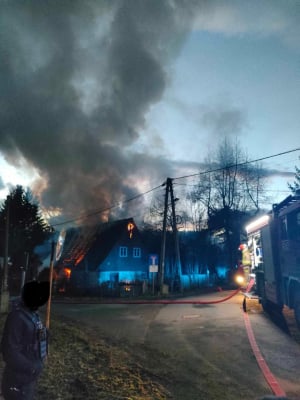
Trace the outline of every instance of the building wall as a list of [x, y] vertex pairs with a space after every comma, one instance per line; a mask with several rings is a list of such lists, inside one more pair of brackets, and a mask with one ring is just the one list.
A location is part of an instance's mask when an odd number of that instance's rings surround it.
[[133, 271], [130, 270], [126, 271], [100, 271], [98, 275], [98, 280], [99, 284], [110, 281], [118, 280], [118, 282], [124, 282], [141, 281], [148, 280], [148, 277], [145, 271]]
[[73, 270], [71, 274], [69, 283], [69, 287], [75, 290], [84, 290], [88, 288], [91, 289], [95, 289], [100, 286], [99, 285], [98, 280], [98, 275], [99, 275], [97, 271], [93, 272], [89, 271], [77, 270]]
[[[130, 271], [131, 273], [140, 275], [142, 272], [145, 276], [145, 280], [148, 276], [148, 254], [142, 244], [139, 240], [128, 239], [130, 240], [120, 240], [113, 248], [109, 254], [103, 262], [98, 267], [99, 272], [103, 273], [106, 272], [122, 272], [124, 273]], [[126, 256], [124, 256], [124, 249], [126, 249]], [[140, 254], [136, 254], [139, 252], [140, 250]], [[121, 247], [123, 250], [122, 252]]]

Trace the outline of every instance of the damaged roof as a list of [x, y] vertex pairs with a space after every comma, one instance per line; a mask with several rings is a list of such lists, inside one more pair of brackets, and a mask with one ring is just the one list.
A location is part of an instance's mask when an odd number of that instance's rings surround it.
[[87, 257], [88, 259], [89, 270], [94, 270], [107, 256], [113, 247], [120, 239], [124, 235], [124, 231], [128, 233], [128, 227], [132, 224], [132, 229], [138, 230], [132, 217], [125, 219], [97, 225], [72, 228], [67, 230], [62, 252], [57, 264], [57, 265], [72, 266], [78, 266], [78, 268], [84, 268], [85, 260]]

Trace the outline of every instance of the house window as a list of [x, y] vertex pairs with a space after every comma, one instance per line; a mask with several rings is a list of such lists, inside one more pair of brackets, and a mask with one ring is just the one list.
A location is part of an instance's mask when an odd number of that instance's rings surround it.
[[119, 256], [122, 257], [127, 257], [128, 255], [128, 251], [127, 247], [120, 247], [119, 250]]
[[141, 256], [141, 248], [133, 248], [133, 257], [136, 258], [140, 258]]

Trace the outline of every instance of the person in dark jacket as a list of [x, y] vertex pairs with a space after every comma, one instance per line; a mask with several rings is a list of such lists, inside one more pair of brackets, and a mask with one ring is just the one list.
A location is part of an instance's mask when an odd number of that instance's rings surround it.
[[1, 346], [2, 353], [5, 366], [2, 378], [2, 394], [5, 400], [33, 400], [35, 388], [38, 378], [42, 372], [44, 361], [47, 355], [48, 342], [48, 335], [46, 329], [42, 323], [37, 309], [48, 301], [50, 289], [49, 282], [30, 281], [24, 285], [22, 292], [21, 300], [13, 306], [6, 320], [2, 337]]

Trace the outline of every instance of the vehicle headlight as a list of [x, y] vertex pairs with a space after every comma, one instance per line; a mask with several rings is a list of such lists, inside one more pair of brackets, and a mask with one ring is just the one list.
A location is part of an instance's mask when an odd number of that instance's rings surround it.
[[241, 275], [236, 275], [235, 280], [237, 284], [242, 285], [245, 283], [245, 278]]

